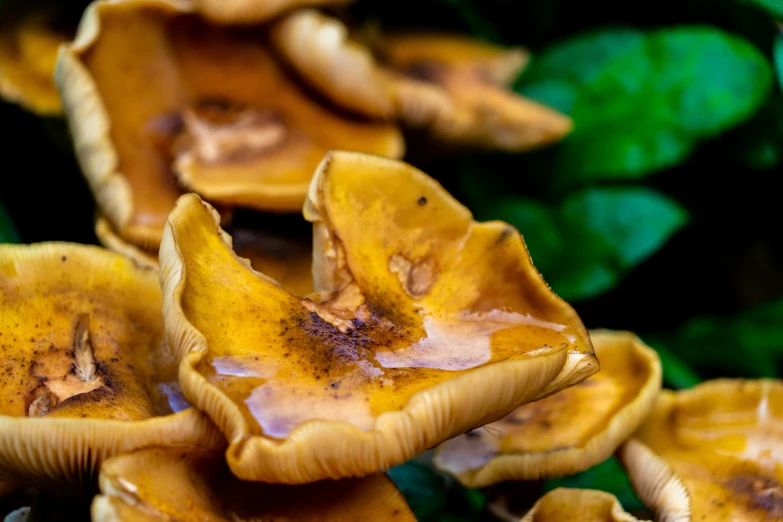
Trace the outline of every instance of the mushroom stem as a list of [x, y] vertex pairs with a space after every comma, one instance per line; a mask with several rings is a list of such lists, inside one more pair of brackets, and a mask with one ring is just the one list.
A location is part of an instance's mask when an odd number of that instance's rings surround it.
[[74, 374], [81, 380], [85, 382], [93, 382], [98, 378], [97, 371], [97, 366], [95, 362], [93, 348], [90, 341], [89, 334], [89, 319], [86, 313], [78, 316], [75, 330], [74, 343]]

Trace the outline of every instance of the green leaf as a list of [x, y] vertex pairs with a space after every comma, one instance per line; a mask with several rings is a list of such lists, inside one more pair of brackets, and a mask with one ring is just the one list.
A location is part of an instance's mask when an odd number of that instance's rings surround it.
[[687, 223], [687, 213], [678, 204], [653, 190], [641, 187], [606, 187], [585, 189], [570, 196], [558, 205], [548, 206], [529, 200], [506, 198], [481, 214], [481, 218], [501, 219], [515, 225], [523, 235], [536, 265], [555, 292], [570, 301], [593, 297], [612, 288], [624, 274], [654, 253], [679, 229]]
[[608, 492], [616, 496], [626, 511], [638, 513], [647, 511], [644, 505], [635, 494], [623, 469], [615, 458], [611, 457], [605, 461], [583, 472], [574, 475], [546, 481], [544, 485], [545, 491], [550, 491], [559, 487], [590, 489], [596, 489]]
[[734, 130], [722, 139], [718, 146], [736, 159], [753, 169], [764, 170], [773, 169], [783, 161], [783, 94], [777, 91], [748, 123]]
[[576, 225], [591, 235], [591, 241], [600, 238], [606, 245], [611, 247], [612, 255], [620, 267], [629, 268], [637, 264], [659, 249], [672, 233], [686, 223], [686, 212], [672, 201], [661, 194], [647, 188], [637, 187], [613, 188], [596, 188], [584, 190], [569, 198], [563, 204], [561, 212], [565, 220], [572, 226]]
[[744, 0], [755, 4], [764, 9], [774, 16], [778, 18], [783, 18], [783, 0]]
[[420, 462], [411, 461], [404, 464], [391, 468], [387, 474], [393, 480], [404, 496], [408, 504], [419, 519], [429, 518], [443, 511], [446, 505], [445, 480], [430, 467]]
[[694, 386], [703, 380], [700, 376], [691, 369], [683, 360], [661, 343], [651, 342], [647, 343], [656, 350], [660, 358], [663, 371], [663, 384], [668, 387], [675, 389], [684, 389]]
[[773, 45], [773, 54], [774, 64], [779, 85], [780, 89], [783, 89], [783, 34], [778, 33], [776, 37], [775, 41]]
[[0, 243], [15, 243], [19, 242], [19, 236], [10, 218], [1, 203], [0, 206]]
[[387, 473], [401, 491], [416, 517], [421, 522], [465, 522], [479, 520], [487, 516], [485, 509], [487, 500], [483, 492], [465, 488], [450, 477], [440, 472], [427, 463], [414, 460], [390, 469]]
[[688, 365], [702, 369], [716, 376], [731, 376], [753, 378], [769, 377], [773, 378], [780, 377], [783, 366], [783, 299], [756, 307], [732, 317], [700, 316], [689, 321], [675, 333], [657, 336], [654, 346], [660, 343]]
[[772, 79], [771, 68], [763, 55], [746, 40], [711, 27], [682, 27], [650, 32], [628, 29], [617, 29], [586, 33], [559, 44], [533, 59], [520, 80], [519, 92], [568, 113], [575, 121], [575, 131], [558, 146], [551, 166], [559, 180], [586, 181], [640, 178], [652, 172], [677, 164], [687, 157], [699, 141], [714, 136], [750, 117], [768, 96]]

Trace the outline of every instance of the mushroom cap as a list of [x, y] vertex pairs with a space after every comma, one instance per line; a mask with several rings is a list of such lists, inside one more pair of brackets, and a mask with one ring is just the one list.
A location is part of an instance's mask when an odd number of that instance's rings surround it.
[[[311, 267], [312, 261], [311, 245], [299, 240], [261, 231], [242, 228], [233, 228], [233, 247], [239, 257], [248, 260], [252, 268], [274, 279], [293, 294], [303, 296], [312, 292], [313, 288]], [[129, 258], [142, 267], [159, 270], [158, 252], [147, 252], [126, 241], [117, 234], [105, 218], [98, 216], [95, 227], [95, 233], [102, 245], [108, 249]]]
[[369, 48], [356, 41], [350, 39], [348, 28], [339, 20], [312, 9], [303, 9], [294, 12], [275, 23], [270, 32], [271, 43], [300, 76], [331, 101], [344, 108], [357, 113], [379, 118], [391, 118], [394, 114], [392, 92], [388, 85], [388, 76], [378, 65]]
[[142, 269], [129, 260], [100, 248], [64, 243], [43, 243], [35, 245], [0, 245], [0, 350], [3, 360], [0, 376], [0, 479], [59, 493], [81, 491], [87, 487], [101, 460], [116, 453], [160, 443], [185, 443], [215, 447], [224, 444], [218, 431], [202, 413], [190, 409], [173, 414], [166, 392], [158, 386], [176, 379], [176, 366], [169, 350], [163, 344], [162, 302], [156, 272]]
[[350, 4], [353, 0], [190, 0], [204, 17], [216, 23], [237, 24], [252, 24], [268, 20], [286, 12], [305, 7], [314, 6], [336, 6]]
[[408, 66], [432, 61], [457, 67], [474, 69], [483, 79], [499, 86], [508, 86], [514, 82], [530, 60], [530, 52], [520, 47], [508, 48], [470, 38], [463, 35], [442, 33], [420, 33], [410, 32], [384, 35], [382, 41], [383, 47], [380, 51], [387, 60], [399, 66]]
[[55, 27], [53, 21], [57, 14], [56, 5], [50, 3], [44, 6], [35, 3], [35, 10], [25, 5], [21, 6], [18, 13], [10, 12], [8, 18], [0, 21], [0, 96], [5, 100], [16, 103], [42, 116], [59, 116], [62, 110], [59, 95], [53, 79], [58, 47], [70, 39], [69, 35]]
[[[185, 397], [212, 417], [229, 438], [228, 463], [238, 478], [293, 483], [368, 474], [402, 462], [418, 453], [468, 429], [499, 419], [517, 406], [576, 383], [598, 370], [587, 333], [572, 308], [552, 293], [533, 266], [518, 231], [500, 222], [479, 224], [431, 178], [402, 162], [355, 153], [335, 152], [327, 156], [314, 177], [305, 214], [314, 225], [314, 300], [297, 298], [235, 257], [209, 206], [194, 195], [182, 196], [170, 217], [161, 247], [161, 279], [164, 292], [164, 317], [169, 342], [181, 361], [180, 380]], [[372, 223], [376, 233], [365, 234], [367, 223]]]
[[95, 1], [85, 12], [75, 41], [60, 51], [56, 75], [77, 154], [103, 214], [122, 237], [146, 250], [157, 250], [166, 218], [181, 193], [178, 183], [217, 204], [248, 206], [269, 210], [286, 211], [301, 208], [313, 170], [329, 148], [346, 148], [396, 157], [402, 155], [404, 146], [400, 130], [392, 124], [367, 122], [345, 116], [309, 97], [274, 59], [262, 28], [247, 29], [212, 26], [198, 16], [192, 3], [173, 0]]
[[652, 408], [661, 386], [661, 366], [658, 354], [632, 333], [598, 330], [590, 332], [597, 359], [601, 362], [601, 371], [580, 383], [541, 400], [520, 406], [503, 419], [445, 442], [437, 449], [434, 461], [437, 467], [456, 476], [460, 482], [469, 487], [482, 487], [508, 480], [531, 480], [569, 475], [586, 469], [606, 459], [635, 431]]
[[559, 522], [563, 521], [578, 522], [638, 522], [637, 518], [624, 511], [617, 498], [613, 495], [604, 491], [583, 489], [557, 488], [545, 494], [519, 522]]
[[573, 124], [570, 118], [548, 107], [515, 94], [507, 88], [527, 62], [528, 54], [519, 48], [505, 51], [493, 46], [454, 36], [413, 34], [415, 35], [392, 35], [384, 39], [379, 53], [383, 63], [390, 71], [391, 90], [397, 115], [407, 125], [426, 128], [436, 139], [460, 145], [516, 151], [527, 150], [545, 146], [560, 140], [572, 130]]
[[736, 522], [783, 519], [783, 382], [776, 380], [717, 379], [700, 384], [691, 389], [675, 392], [665, 390], [661, 392], [653, 410], [632, 439], [623, 446], [619, 453], [634, 488], [641, 499], [664, 521], [708, 520], [718, 522]]
[[330, 480], [295, 486], [242, 481], [231, 475], [221, 454], [192, 446], [150, 448], [114, 457], [103, 464], [99, 480], [102, 494], [93, 499], [92, 514], [94, 519], [109, 522], [146, 522], [164, 518], [186, 522], [195, 521], [234, 522], [268, 520], [283, 520], [287, 522], [372, 521], [384, 522], [388, 521], [415, 522], [415, 518], [392, 481], [383, 474], [357, 479]]

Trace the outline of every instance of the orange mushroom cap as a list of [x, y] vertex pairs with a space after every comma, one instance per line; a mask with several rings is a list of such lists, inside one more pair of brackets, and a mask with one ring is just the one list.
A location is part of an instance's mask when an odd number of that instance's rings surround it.
[[359, 41], [351, 39], [347, 28], [341, 21], [311, 9], [304, 9], [290, 14], [273, 24], [271, 40], [276, 49], [304, 79], [335, 104], [357, 113], [379, 118], [397, 117], [410, 127], [423, 127], [440, 140], [460, 145], [517, 150], [525, 150], [547, 145], [564, 137], [572, 128], [571, 119], [554, 110], [514, 94], [507, 89], [528, 61], [529, 55], [523, 48], [507, 49], [456, 35], [442, 34], [403, 34], [386, 36], [377, 44], [376, 55]]
[[618, 500], [614, 495], [598, 490], [558, 488], [549, 492], [536, 502], [535, 506], [518, 522], [640, 522], [637, 518], [624, 511]]
[[580, 383], [541, 400], [520, 406], [503, 419], [445, 442], [438, 448], [434, 461], [437, 467], [454, 475], [467, 487], [482, 487], [508, 480], [530, 480], [563, 476], [579, 472], [605, 460], [635, 431], [652, 408], [661, 386], [661, 364], [656, 352], [644, 344], [633, 333], [598, 330], [590, 333], [597, 358], [601, 363], [601, 371]]
[[619, 454], [637, 494], [655, 513], [658, 519], [668, 521], [684, 521], [739, 522], [783, 519], [783, 382], [776, 380], [744, 380], [720, 379], [702, 383], [691, 389], [677, 392], [665, 390], [661, 392], [653, 410], [632, 439], [621, 448]]
[[122, 237], [146, 250], [157, 250], [166, 218], [184, 186], [217, 204], [247, 206], [283, 212], [301, 208], [312, 173], [323, 155], [331, 148], [345, 148], [395, 157], [402, 155], [404, 146], [400, 132], [394, 125], [368, 122], [345, 116], [309, 97], [278, 63], [269, 49], [263, 27], [241, 28], [210, 25], [198, 15], [194, 4], [175, 0], [96, 1], [86, 10], [75, 41], [60, 52], [56, 76], [73, 136], [76, 152], [103, 214]]
[[93, 519], [108, 522], [144, 522], [158, 520], [233, 522], [254, 521], [319, 522], [339, 521], [344, 522], [415, 522], [415, 518], [392, 481], [382, 474], [359, 479], [330, 480], [295, 486], [240, 481], [231, 474], [220, 454], [199, 448], [180, 446], [152, 448], [114, 457], [103, 464], [99, 480], [102, 494], [94, 499], [92, 509]]
[[143, 269], [123, 257], [95, 247], [61, 243], [44, 243], [32, 246], [0, 245], [0, 360], [0, 480], [29, 485], [63, 494], [88, 488], [93, 474], [102, 459], [119, 452], [159, 443], [187, 443], [219, 448], [223, 443], [221, 435], [204, 415], [190, 408], [173, 414], [168, 391], [177, 374], [174, 359], [162, 341], [161, 296], [156, 272]]
[[314, 9], [303, 9], [294, 12], [273, 24], [270, 34], [271, 42], [275, 48], [297, 72], [300, 76], [330, 100], [338, 105], [356, 113], [378, 118], [392, 118], [395, 113], [394, 102], [388, 74], [379, 67], [369, 48], [350, 38], [348, 29], [340, 20], [326, 15]]
[[3, 6], [0, 10], [0, 97], [8, 101], [16, 103], [40, 115], [47, 116], [59, 116], [62, 110], [59, 95], [54, 82], [54, 73], [58, 47], [69, 40], [72, 36], [57, 23], [60, 12], [59, 6], [54, 2], [41, 3], [18, 2]]
[[392, 72], [391, 85], [398, 117], [410, 126], [426, 128], [436, 139], [460, 145], [521, 151], [542, 147], [558, 141], [570, 133], [573, 124], [570, 118], [548, 107], [515, 94], [507, 88], [527, 62], [528, 54], [520, 49], [505, 50], [486, 44], [451, 35], [401, 34], [387, 36], [382, 42], [379, 52], [383, 64]]
[[530, 53], [522, 48], [507, 48], [484, 42], [463, 35], [435, 33], [400, 33], [382, 36], [383, 49], [378, 50], [389, 62], [405, 66], [432, 61], [459, 68], [472, 69], [486, 81], [499, 86], [508, 86], [513, 83], [530, 60]]
[[[164, 314], [170, 343], [180, 357], [180, 380], [185, 396], [214, 419], [230, 440], [227, 458], [233, 472], [242, 479], [292, 483], [367, 474], [401, 462], [449, 437], [499, 418], [521, 404], [580, 382], [598, 369], [588, 336], [573, 309], [553, 294], [532, 265], [520, 234], [506, 223], [478, 223], [431, 178], [404, 163], [359, 153], [335, 152], [326, 157], [313, 180], [304, 216], [314, 223], [314, 300], [297, 298], [237, 259], [208, 205], [194, 195], [182, 196], [170, 217], [161, 248], [161, 278], [164, 291]], [[365, 234], [368, 222], [374, 227], [374, 234]]]
[[354, 112], [382, 118], [397, 117], [409, 127], [426, 129], [434, 138], [450, 144], [519, 151], [545, 146], [561, 139], [571, 131], [572, 125], [570, 118], [552, 109], [515, 94], [507, 88], [527, 64], [530, 55], [523, 49], [507, 49], [456, 35], [412, 33], [382, 36], [373, 46], [375, 52], [349, 37], [348, 30], [342, 22], [313, 10], [302, 10], [289, 15], [272, 26], [272, 42], [277, 50], [304, 79], [331, 101]]

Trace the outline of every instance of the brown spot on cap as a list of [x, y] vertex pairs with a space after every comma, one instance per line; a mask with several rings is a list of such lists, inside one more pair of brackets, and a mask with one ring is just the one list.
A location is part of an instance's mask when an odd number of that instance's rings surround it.
[[745, 501], [750, 508], [763, 511], [768, 515], [770, 520], [779, 520], [783, 519], [783, 487], [775, 480], [766, 476], [750, 474], [743, 474], [731, 478], [726, 481], [727, 487], [734, 491], [740, 500]]

